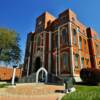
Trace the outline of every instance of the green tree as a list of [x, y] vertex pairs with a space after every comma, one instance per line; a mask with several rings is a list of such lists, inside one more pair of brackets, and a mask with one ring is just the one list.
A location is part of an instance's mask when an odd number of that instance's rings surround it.
[[0, 61], [2, 61], [8, 64], [8, 63], [12, 63], [17, 64], [21, 59], [21, 50], [19, 45], [20, 37], [19, 39], [19, 34], [16, 32], [12, 30], [4, 28], [0, 28]]

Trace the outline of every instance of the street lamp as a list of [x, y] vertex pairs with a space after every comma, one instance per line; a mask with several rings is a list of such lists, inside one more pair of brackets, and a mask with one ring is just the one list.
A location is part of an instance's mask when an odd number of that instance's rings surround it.
[[15, 80], [16, 72], [16, 67], [18, 66], [14, 65], [13, 68], [13, 73], [12, 80], [11, 84], [14, 85], [15, 84]]

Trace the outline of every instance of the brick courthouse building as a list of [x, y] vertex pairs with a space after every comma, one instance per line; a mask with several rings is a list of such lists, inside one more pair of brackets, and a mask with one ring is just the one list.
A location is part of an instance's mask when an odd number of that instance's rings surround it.
[[52, 15], [47, 12], [43, 13], [42, 15], [37, 18], [36, 23], [35, 32], [30, 32], [27, 37], [26, 49], [24, 62], [23, 75], [29, 75], [33, 73], [39, 69], [42, 65], [48, 72], [48, 73], [53, 74], [57, 76], [79, 76], [80, 69], [85, 68], [100, 68], [100, 41], [97, 34], [93, 29], [89, 28], [88, 28], [79, 21], [75, 13], [69, 9], [68, 9], [63, 12], [59, 14], [58, 18], [56, 18]]

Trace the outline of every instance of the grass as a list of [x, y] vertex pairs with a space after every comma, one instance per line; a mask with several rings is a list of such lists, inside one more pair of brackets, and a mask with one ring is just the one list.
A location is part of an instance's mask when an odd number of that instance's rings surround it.
[[100, 100], [100, 86], [94, 86], [80, 85], [75, 85], [76, 91], [75, 92], [66, 94], [62, 99], [63, 100]]
[[11, 84], [0, 84], [0, 88], [4, 88], [10, 85]]

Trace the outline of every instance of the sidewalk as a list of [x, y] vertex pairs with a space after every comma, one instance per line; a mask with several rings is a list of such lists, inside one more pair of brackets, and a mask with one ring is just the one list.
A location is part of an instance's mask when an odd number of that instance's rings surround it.
[[0, 90], [0, 100], [60, 100], [60, 98], [65, 94], [63, 93], [55, 93], [56, 90], [63, 90], [64, 88], [64, 86], [49, 85], [41, 84], [20, 84], [22, 85], [18, 85], [14, 88], [15, 87], [9, 87], [5, 89]]
[[6, 95], [0, 96], [0, 100], [61, 100], [61, 97], [64, 95], [60, 94], [55, 94], [57, 95], [53, 94], [52, 95], [48, 95], [40, 96], [10, 96]]

